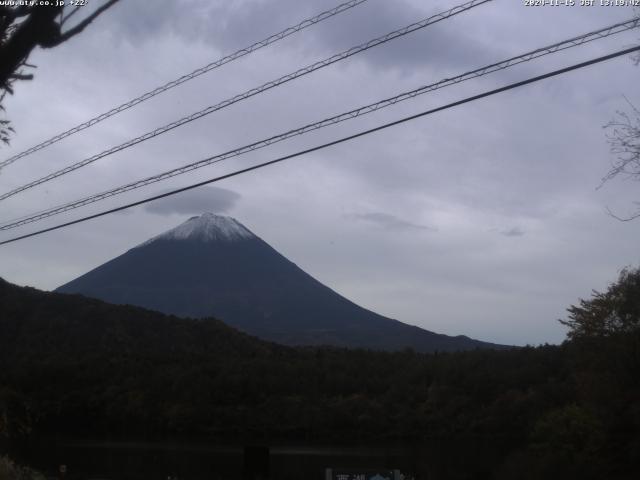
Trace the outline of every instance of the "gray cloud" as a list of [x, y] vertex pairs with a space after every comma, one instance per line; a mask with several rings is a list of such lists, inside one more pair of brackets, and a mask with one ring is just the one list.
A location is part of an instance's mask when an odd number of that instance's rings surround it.
[[408, 221], [391, 214], [379, 212], [370, 212], [368, 213], [358, 213], [346, 214], [345, 217], [346, 218], [358, 221], [363, 221], [388, 230], [401, 231], [413, 230], [428, 231], [438, 231], [434, 227], [426, 226]]
[[232, 209], [241, 197], [238, 193], [222, 188], [210, 186], [182, 193], [175, 196], [171, 196], [149, 204], [144, 208], [147, 212], [158, 215], [185, 214], [200, 214], [206, 212], [221, 213], [225, 213]]
[[525, 235], [525, 231], [521, 228], [517, 226], [512, 227], [512, 228], [500, 231], [500, 234], [507, 237], [518, 237], [523, 236]]
[[[157, 0], [151, 10], [145, 2], [135, 2], [116, 11], [118, 39], [132, 43], [149, 41], [167, 35], [176, 35], [188, 41], [195, 40], [213, 45], [223, 53], [230, 53], [262, 39], [337, 5], [340, 1], [329, 4], [323, 0], [300, 2], [296, 0], [281, 0], [277, 2], [251, 1], [243, 2], [241, 9], [235, 2], [202, 0]], [[405, 0], [387, 1], [374, 0], [306, 30], [303, 34], [308, 41], [287, 41], [279, 43], [277, 48], [283, 50], [296, 49], [305, 51], [310, 60], [317, 60], [380, 36], [443, 11], [452, 6], [440, 3], [426, 8], [416, 6]], [[352, 61], [361, 62], [374, 69], [399, 69], [406, 72], [417, 66], [432, 68], [468, 65], [472, 63], [480, 65], [490, 58], [491, 51], [501, 48], [480, 43], [466, 32], [464, 16], [474, 15], [469, 11], [453, 17], [451, 21], [460, 25], [453, 31], [447, 25], [435, 24], [357, 56]], [[180, 14], [185, 10], [198, 11], [198, 15], [188, 16]]]
[[112, 30], [118, 40], [126, 41], [132, 44], [150, 41], [166, 35], [178, 35], [188, 40], [199, 39], [203, 31], [207, 17], [184, 15], [180, 14], [188, 10], [208, 13], [210, 8], [216, 6], [204, 0], [154, 0], [153, 4], [143, 1], [126, 2], [126, 7], [117, 4], [112, 13], [114, 20]]
[[[398, 70], [404, 73], [414, 73], [417, 67], [437, 71], [442, 68], [461, 68], [473, 65], [479, 66], [490, 59], [494, 50], [502, 51], [502, 47], [487, 45], [469, 36], [466, 26], [465, 16], [473, 16], [474, 12], [470, 11], [458, 15], [443, 23], [436, 23], [357, 56], [353, 61], [363, 63], [375, 70], [385, 69]], [[407, 2], [391, 2], [385, 1], [368, 6], [376, 11], [366, 16], [367, 21], [353, 22], [346, 28], [338, 22], [321, 24], [315, 31], [316, 45], [322, 45], [327, 53], [331, 51], [339, 51], [367, 41], [447, 10], [451, 5], [431, 5], [427, 8], [414, 6]], [[452, 24], [457, 26], [451, 29]]]
[[[564, 316], [566, 307], [615, 279], [619, 267], [639, 261], [637, 246], [640, 222], [618, 222], [606, 214], [605, 206], [622, 215], [636, 208], [638, 184], [616, 180], [595, 191], [608, 167], [609, 152], [601, 126], [626, 104], [622, 93], [638, 104], [632, 88], [640, 70], [628, 59], [620, 59], [446, 111], [263, 170], [225, 180], [228, 191], [208, 189], [13, 244], [0, 248], [0, 275], [7, 280], [43, 288], [56, 287], [178, 223], [177, 215], [195, 215], [207, 210], [227, 211], [319, 280], [354, 301], [383, 314], [442, 333], [463, 334], [504, 343], [561, 342], [565, 333], [555, 319]], [[519, 2], [492, 2], [257, 96], [96, 163], [47, 185], [2, 202], [2, 220], [19, 217], [213, 155], [434, 81], [628, 18], [629, 10], [594, 7], [528, 9]], [[29, 62], [38, 65], [34, 82], [22, 82], [6, 103], [17, 133], [5, 153], [20, 151], [183, 74], [341, 2], [337, 0], [158, 0], [121, 2], [76, 38], [55, 49], [37, 50]], [[37, 172], [50, 172], [344, 49], [451, 7], [451, 1], [372, 0], [144, 103], [12, 165], [0, 178], [0, 192], [33, 180]], [[86, 208], [87, 214], [297, 151], [521, 79], [597, 56], [637, 41], [637, 33], [630, 32], [452, 87], [204, 169]], [[80, 211], [56, 218], [71, 221]], [[438, 226], [439, 234], [429, 234], [430, 226]], [[27, 234], [39, 223], [18, 231]]]

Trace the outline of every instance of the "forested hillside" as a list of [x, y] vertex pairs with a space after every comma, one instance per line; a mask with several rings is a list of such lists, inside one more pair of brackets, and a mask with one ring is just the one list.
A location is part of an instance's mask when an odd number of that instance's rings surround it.
[[[480, 437], [509, 440], [512, 450], [501, 469], [517, 469], [521, 478], [632, 478], [640, 455], [640, 392], [637, 382], [640, 359], [637, 300], [609, 305], [600, 297], [598, 312], [624, 313], [624, 328], [609, 328], [598, 336], [578, 329], [598, 298], [573, 308], [570, 316], [572, 339], [561, 346], [528, 347], [503, 351], [482, 350], [456, 353], [420, 354], [410, 351], [392, 353], [322, 348], [295, 349], [263, 342], [238, 332], [215, 320], [185, 320], [131, 307], [111, 305], [77, 296], [47, 293], [0, 282], [0, 427], [4, 436], [16, 438], [34, 431], [143, 438], [180, 434], [229, 440], [324, 439], [412, 439]], [[622, 293], [640, 299], [637, 282]], [[634, 271], [619, 281], [628, 283], [640, 275]]]

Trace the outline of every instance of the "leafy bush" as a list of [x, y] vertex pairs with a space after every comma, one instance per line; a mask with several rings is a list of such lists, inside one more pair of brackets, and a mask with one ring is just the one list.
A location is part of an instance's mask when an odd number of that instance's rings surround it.
[[0, 480], [45, 480], [44, 475], [28, 467], [19, 466], [6, 456], [0, 456]]

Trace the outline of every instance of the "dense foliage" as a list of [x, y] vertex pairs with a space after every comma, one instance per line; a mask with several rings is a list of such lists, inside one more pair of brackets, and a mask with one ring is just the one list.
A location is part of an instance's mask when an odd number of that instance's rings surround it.
[[[183, 320], [132, 307], [115, 306], [77, 296], [45, 293], [0, 282], [0, 431], [6, 436], [26, 436], [30, 431], [154, 438], [172, 434], [228, 439], [331, 439], [335, 440], [488, 438], [508, 440], [511, 452], [496, 473], [499, 478], [630, 478], [640, 470], [640, 389], [637, 384], [640, 362], [640, 332], [638, 328], [639, 271], [626, 271], [609, 291], [570, 309], [570, 340], [561, 346], [539, 346], [499, 351], [481, 350], [457, 353], [419, 354], [409, 350], [394, 353], [328, 348], [293, 349], [263, 342], [236, 331], [215, 320]], [[599, 316], [605, 327], [592, 327]]]
[[38, 472], [28, 467], [21, 466], [12, 461], [11, 459], [6, 456], [0, 456], [0, 480], [45, 480], [45, 476]]

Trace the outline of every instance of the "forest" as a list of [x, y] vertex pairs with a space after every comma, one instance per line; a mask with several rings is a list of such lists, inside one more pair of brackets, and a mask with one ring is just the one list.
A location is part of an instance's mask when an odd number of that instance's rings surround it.
[[172, 436], [245, 442], [304, 441], [324, 440], [405, 441], [475, 439], [503, 440], [509, 447], [503, 457], [503, 472], [517, 472], [518, 478], [635, 478], [640, 468], [640, 292], [640, 269], [628, 269], [604, 292], [598, 292], [568, 309], [566, 342], [557, 345], [448, 353], [420, 354], [413, 351], [382, 352], [331, 348], [292, 348], [264, 342], [235, 330], [214, 319], [200, 320], [181, 319], [133, 307], [112, 305], [75, 295], [48, 293], [0, 281], [0, 435], [3, 447], [45, 433], [124, 439], [157, 439]]

